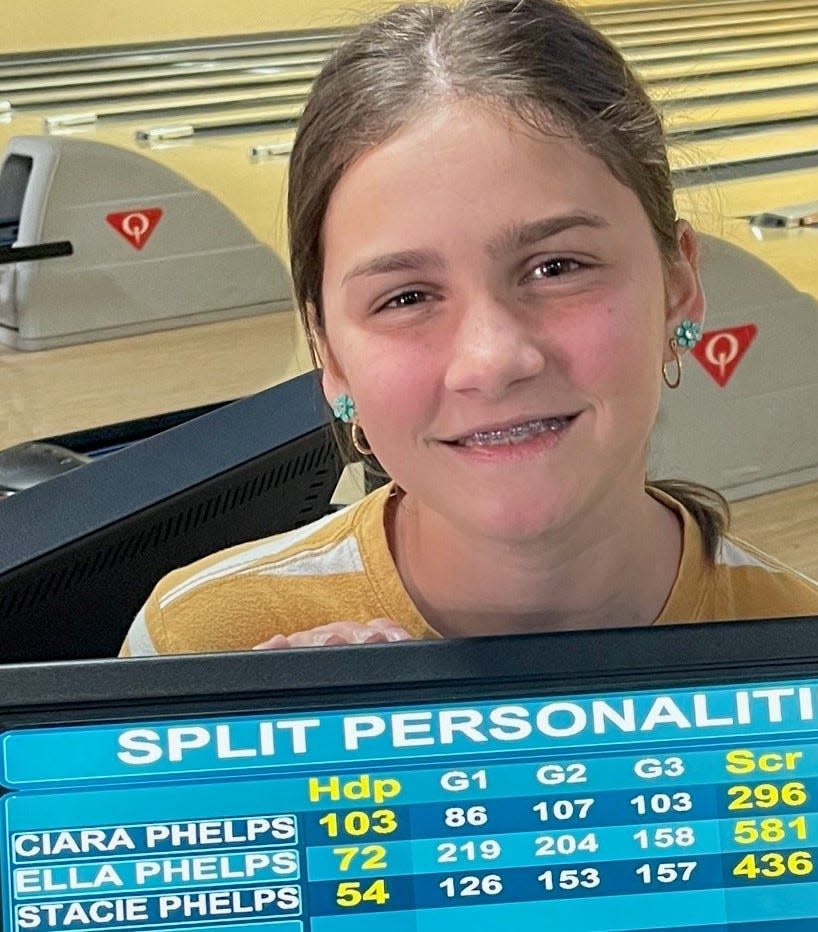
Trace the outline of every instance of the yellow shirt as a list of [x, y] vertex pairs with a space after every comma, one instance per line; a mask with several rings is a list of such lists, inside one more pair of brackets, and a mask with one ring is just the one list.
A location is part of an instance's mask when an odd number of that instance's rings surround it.
[[[223, 551], [167, 575], [158, 585], [132, 625], [121, 653], [125, 656], [246, 650], [278, 633], [287, 634], [339, 620], [367, 622], [376, 617], [392, 618], [418, 640], [441, 637], [420, 614], [406, 591], [392, 559], [385, 531], [384, 514], [391, 486], [384, 486], [350, 507], [297, 530]], [[722, 539], [714, 564], [707, 561], [698, 524], [678, 502], [655, 489], [650, 493], [679, 515], [683, 525], [682, 555], [676, 580], [656, 624], [818, 615], [818, 584], [771, 559], [748, 544], [729, 538]]]

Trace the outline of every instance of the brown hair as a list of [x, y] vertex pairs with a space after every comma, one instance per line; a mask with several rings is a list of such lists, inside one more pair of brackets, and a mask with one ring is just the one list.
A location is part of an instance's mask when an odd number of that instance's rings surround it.
[[[358, 30], [330, 58], [315, 81], [300, 121], [290, 161], [288, 199], [291, 269], [297, 302], [308, 334], [323, 331], [321, 230], [331, 194], [348, 165], [362, 152], [385, 141], [437, 99], [467, 97], [512, 113], [538, 131], [570, 135], [603, 161], [617, 179], [635, 192], [647, 214], [666, 264], [678, 256], [672, 186], [661, 116], [619, 51], [578, 12], [555, 0], [467, 0], [454, 7], [431, 4], [404, 4]], [[342, 449], [350, 450], [347, 426], [341, 428]], [[713, 524], [720, 532], [727, 526], [722, 512]], [[708, 550], [714, 554], [719, 532], [709, 539]]]

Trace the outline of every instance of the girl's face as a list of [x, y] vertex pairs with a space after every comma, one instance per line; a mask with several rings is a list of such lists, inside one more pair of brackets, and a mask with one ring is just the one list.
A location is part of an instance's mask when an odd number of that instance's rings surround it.
[[682, 259], [666, 271], [647, 217], [635, 193], [617, 181], [603, 162], [570, 138], [540, 135], [510, 117], [506, 119], [472, 102], [457, 102], [434, 110], [354, 161], [333, 192], [323, 226], [325, 332], [320, 344], [327, 398], [346, 392], [354, 398], [362, 430], [378, 459], [419, 510], [428, 509], [469, 533], [519, 543], [563, 526], [607, 500], [643, 487], [646, 445], [659, 403], [662, 364], [669, 356], [667, 342], [679, 320], [701, 318], [703, 300], [695, 271], [695, 242], [689, 228], [681, 227]]

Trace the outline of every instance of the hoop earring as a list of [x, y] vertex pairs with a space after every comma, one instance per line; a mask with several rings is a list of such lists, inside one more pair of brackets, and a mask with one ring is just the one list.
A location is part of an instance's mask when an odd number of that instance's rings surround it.
[[352, 443], [357, 452], [363, 456], [367, 456], [372, 455], [373, 451], [364, 440], [360, 440], [364, 435], [358, 423], [354, 421], [351, 428], [351, 437]]
[[676, 338], [670, 338], [669, 343], [676, 369], [675, 376], [672, 380], [668, 375], [668, 370], [669, 362], [662, 365], [662, 374], [664, 382], [669, 389], [677, 389], [681, 383], [682, 373], [682, 362], [677, 343]]

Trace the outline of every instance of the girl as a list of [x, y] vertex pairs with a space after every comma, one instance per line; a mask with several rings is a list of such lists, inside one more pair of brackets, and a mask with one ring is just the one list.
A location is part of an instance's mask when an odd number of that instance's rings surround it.
[[357, 453], [391, 477], [391, 482], [352, 507], [289, 534], [232, 549], [172, 574], [160, 583], [131, 629], [124, 653], [142, 654], [463, 636], [818, 613], [818, 586], [726, 536], [726, 506], [718, 495], [688, 484], [645, 482], [646, 448], [664, 384], [679, 388], [684, 353], [700, 336], [704, 308], [694, 231], [675, 214], [661, 121], [647, 95], [616, 49], [575, 12], [551, 0], [468, 0], [460, 6], [404, 5], [362, 29], [329, 60], [313, 87], [292, 152], [289, 186], [291, 265], [297, 300], [323, 375], [325, 393]]

